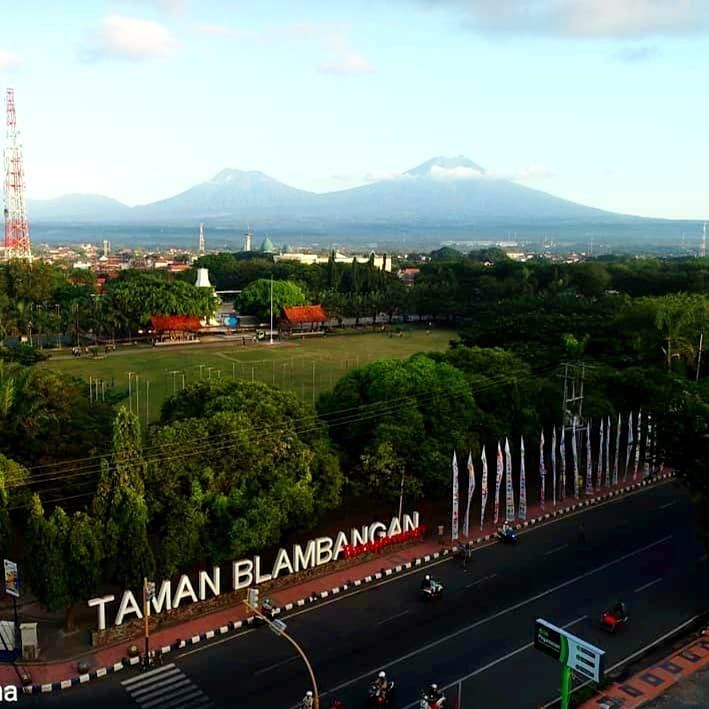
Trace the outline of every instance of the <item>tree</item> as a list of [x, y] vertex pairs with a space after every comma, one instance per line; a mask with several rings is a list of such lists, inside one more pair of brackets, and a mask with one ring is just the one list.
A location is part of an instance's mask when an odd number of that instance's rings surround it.
[[[369, 475], [360, 465], [362, 455], [375, 455], [380, 443], [390, 443], [396, 457], [405, 464], [407, 476], [418, 482], [427, 495], [440, 498], [450, 486], [450, 455], [454, 446], [465, 448], [470, 441], [469, 432], [478, 412], [463, 373], [444, 362], [437, 362], [422, 353], [405, 360], [383, 359], [351, 371], [338, 382], [333, 391], [322, 395], [318, 402], [318, 410], [322, 419], [331, 426], [331, 434], [338, 447], [343, 468], [352, 471], [352, 484], [363, 489], [363, 482], [355, 476]], [[364, 413], [350, 415], [346, 426], [338, 425], [341, 410]]]
[[0, 558], [9, 552], [9, 547], [13, 534], [10, 512], [12, 507], [21, 505], [24, 500], [27, 480], [29, 476], [28, 472], [24, 467], [0, 454]]
[[120, 407], [114, 421], [113, 454], [112, 464], [102, 460], [97, 490], [93, 500], [92, 509], [105, 551], [105, 571], [107, 576], [124, 587], [139, 583], [143, 577], [152, 575], [154, 568], [154, 559], [147, 537], [148, 511], [144, 496], [147, 465], [142, 454], [140, 425], [136, 416], [128, 412], [124, 407]]
[[311, 422], [312, 412], [292, 394], [263, 385], [238, 381], [227, 383], [202, 383], [189, 388], [168, 400], [162, 409], [161, 424], [151, 430], [151, 444], [174, 453], [150, 468], [146, 492], [150, 514], [150, 528], [161, 543], [157, 551], [159, 567], [163, 573], [171, 573], [200, 561], [215, 563], [239, 557], [278, 542], [286, 530], [310, 528], [321, 513], [339, 504], [342, 475], [323, 426]]
[[373, 495], [378, 498], [390, 501], [397, 500], [402, 492], [402, 478], [404, 496], [416, 499], [422, 495], [422, 485], [419, 479], [405, 475], [406, 467], [404, 461], [397, 456], [391, 443], [387, 441], [380, 442], [374, 451], [360, 455], [360, 470], [355, 477], [354, 493]]
[[[237, 298], [235, 306], [239, 313], [256, 316], [261, 321], [267, 321], [270, 315], [271, 299], [271, 281], [267, 279], [260, 279], [247, 286]], [[306, 297], [300, 286], [291, 281], [274, 281], [272, 285], [273, 309], [274, 317], [278, 317], [283, 307], [302, 305], [306, 304]]]
[[50, 611], [65, 609], [65, 628], [68, 633], [74, 630], [74, 605], [92, 596], [100, 579], [102, 551], [100, 541], [92, 518], [84, 512], [77, 512], [70, 518], [61, 507], [56, 507], [50, 516], [46, 518], [39, 496], [35, 494], [32, 498], [27, 533], [27, 546], [26, 565], [30, 586], [42, 604]]

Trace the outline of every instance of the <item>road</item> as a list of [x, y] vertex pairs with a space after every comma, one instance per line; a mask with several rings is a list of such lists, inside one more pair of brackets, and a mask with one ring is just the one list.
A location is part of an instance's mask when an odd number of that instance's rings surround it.
[[[421, 687], [435, 680], [442, 686], [452, 685], [451, 699], [460, 679], [463, 709], [536, 707], [556, 696], [560, 672], [554, 661], [530, 647], [534, 620], [540, 616], [606, 649], [609, 667], [689, 619], [706, 606], [707, 567], [686, 496], [674, 484], [664, 484], [525, 532], [516, 548], [494, 544], [478, 549], [466, 571], [459, 560], [445, 560], [430, 569], [446, 588], [442, 599], [429, 605], [419, 599], [418, 589], [423, 571], [416, 571], [284, 616], [289, 632], [303, 646], [314, 666], [325, 708], [337, 696], [349, 707], [361, 707], [368, 683], [382, 667], [398, 684], [397, 707], [414, 707]], [[307, 670], [286, 641], [262, 627], [169, 656], [169, 664], [147, 677], [129, 669], [88, 686], [53, 695], [24, 698], [25, 704], [77, 707], [139, 706], [143, 709], [175, 707], [259, 707], [281, 709], [292, 707], [308, 688]], [[631, 623], [616, 636], [606, 636], [597, 627], [599, 612], [620, 598], [629, 605]], [[581, 519], [586, 527], [587, 542], [579, 545], [576, 535]]]

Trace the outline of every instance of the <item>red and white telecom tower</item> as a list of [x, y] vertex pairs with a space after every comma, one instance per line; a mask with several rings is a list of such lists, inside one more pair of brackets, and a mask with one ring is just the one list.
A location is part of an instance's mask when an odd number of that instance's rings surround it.
[[6, 89], [7, 125], [6, 142], [4, 155], [5, 161], [4, 193], [5, 199], [4, 220], [4, 250], [6, 259], [16, 258], [32, 261], [29, 225], [25, 206], [24, 187], [24, 173], [21, 146], [17, 143], [16, 115], [13, 89]]

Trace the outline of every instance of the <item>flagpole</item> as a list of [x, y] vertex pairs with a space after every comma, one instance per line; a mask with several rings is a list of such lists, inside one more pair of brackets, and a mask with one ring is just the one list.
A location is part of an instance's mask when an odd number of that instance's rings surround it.
[[269, 344], [273, 345], [273, 274], [271, 274], [270, 285], [270, 339]]

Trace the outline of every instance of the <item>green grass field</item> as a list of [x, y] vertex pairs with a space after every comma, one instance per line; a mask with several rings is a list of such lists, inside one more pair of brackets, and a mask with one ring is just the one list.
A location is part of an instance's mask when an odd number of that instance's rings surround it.
[[428, 335], [424, 329], [414, 328], [400, 336], [390, 337], [388, 333], [363, 333], [305, 338], [272, 345], [262, 344], [244, 346], [240, 343], [220, 343], [160, 348], [148, 347], [125, 348], [96, 359], [87, 355], [50, 360], [43, 365], [71, 373], [88, 381], [99, 381], [99, 398], [102, 386], [107, 390], [112, 386], [125, 390], [127, 399], [130, 378], [131, 408], [138, 411], [142, 421], [156, 421], [164, 399], [174, 392], [199, 380], [236, 378], [267, 383], [292, 391], [305, 401], [312, 402], [323, 391], [331, 389], [339, 378], [349, 370], [367, 362], [386, 357], [404, 358], [421, 351], [444, 351], [456, 333], [449, 330], [434, 330]]

